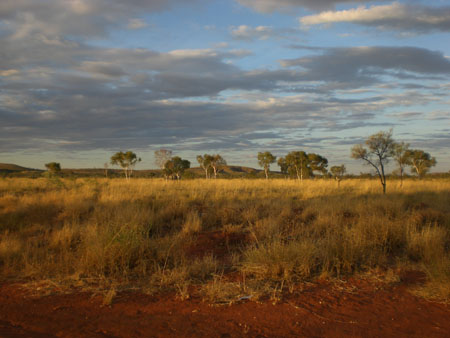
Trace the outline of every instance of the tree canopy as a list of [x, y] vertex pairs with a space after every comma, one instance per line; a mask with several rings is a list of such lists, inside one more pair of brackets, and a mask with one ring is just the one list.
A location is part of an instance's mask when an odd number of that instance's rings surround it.
[[436, 159], [429, 154], [422, 150], [416, 150], [409, 150], [407, 154], [408, 154], [412, 172], [417, 174], [420, 179], [429, 171], [431, 167], [435, 166], [437, 162]]
[[314, 176], [314, 171], [318, 171], [324, 174], [327, 172], [328, 160], [324, 157], [318, 154], [312, 153], [308, 154], [303, 151], [293, 151], [288, 153], [285, 157], [278, 160], [278, 164], [280, 167], [282, 172], [286, 172], [297, 177], [297, 179], [302, 180], [305, 178], [312, 177]]
[[396, 162], [398, 169], [398, 173], [400, 177], [400, 182], [401, 180], [400, 186], [404, 185], [403, 184], [403, 179], [405, 167], [411, 164], [411, 156], [409, 148], [409, 144], [404, 142], [398, 142], [400, 143], [395, 143], [393, 149], [393, 157], [395, 162]]
[[54, 162], [49, 162], [51, 163], [46, 163], [45, 166], [49, 172], [53, 174], [61, 171], [61, 168], [60, 163]]
[[217, 178], [217, 174], [220, 167], [224, 166], [227, 164], [225, 160], [221, 155], [218, 154], [212, 155], [210, 163], [214, 173], [214, 178]]
[[185, 160], [178, 156], [174, 156], [176, 157], [173, 157], [165, 163], [164, 169], [163, 169], [166, 176], [166, 177], [170, 177], [174, 178], [175, 177], [179, 180], [180, 180], [182, 175], [186, 169], [190, 168], [190, 162], [187, 160]]
[[119, 165], [124, 171], [125, 176], [127, 180], [129, 180], [131, 176], [134, 167], [137, 163], [141, 161], [141, 158], [138, 158], [136, 154], [134, 152], [130, 151], [124, 152], [121, 151], [116, 153], [111, 157], [111, 164], [114, 165]]
[[319, 171], [324, 176], [327, 172], [328, 160], [324, 157], [318, 154], [313, 153], [309, 153], [311, 154], [308, 154], [308, 165], [310, 169], [312, 174], [314, 174], [314, 171]]
[[286, 165], [288, 166], [288, 171], [290, 174], [295, 173], [298, 179], [303, 180], [304, 176], [306, 175], [308, 158], [307, 154], [303, 151], [293, 151], [289, 153], [288, 153], [285, 158]]
[[277, 162], [277, 164], [280, 168], [281, 173], [285, 175], [289, 174], [288, 173], [289, 166], [288, 165], [285, 158], [284, 157], [280, 157]]
[[376, 134], [369, 136], [365, 142], [365, 146], [362, 144], [355, 145], [351, 151], [351, 157], [355, 159], [361, 159], [367, 164], [372, 166], [376, 171], [383, 188], [383, 193], [386, 193], [386, 185], [385, 166], [393, 155], [395, 143], [392, 137], [393, 132], [392, 129], [386, 132], [381, 131]]
[[203, 155], [198, 155], [197, 158], [198, 163], [199, 163], [201, 168], [205, 171], [205, 178], [209, 178], [210, 177], [209, 173], [209, 169], [212, 168], [211, 165], [211, 164], [213, 160], [214, 159], [212, 155], [205, 154], [202, 156]]
[[160, 169], [164, 169], [164, 167], [167, 161], [169, 161], [172, 157], [172, 151], [167, 149], [162, 149], [164, 148], [154, 151], [155, 163]]
[[330, 171], [333, 176], [338, 183], [338, 187], [340, 185], [340, 181], [341, 181], [343, 177], [346, 172], [346, 168], [343, 164], [339, 166], [332, 166], [330, 169]]
[[276, 162], [276, 156], [272, 155], [272, 153], [268, 151], [264, 152], [259, 152], [257, 157], [258, 159], [258, 163], [262, 168], [263, 166], [266, 178], [267, 179], [269, 178], [269, 174], [270, 164]]

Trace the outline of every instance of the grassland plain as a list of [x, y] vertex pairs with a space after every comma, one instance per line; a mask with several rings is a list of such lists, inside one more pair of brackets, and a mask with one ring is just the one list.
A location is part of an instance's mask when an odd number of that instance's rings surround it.
[[377, 271], [393, 279], [401, 269], [416, 269], [426, 273], [427, 283], [415, 292], [427, 297], [450, 300], [450, 179], [406, 180], [401, 188], [396, 181], [388, 182], [388, 194], [383, 196], [378, 180], [352, 180], [342, 181], [340, 187], [332, 180], [220, 180], [165, 181], [158, 179], [132, 179], [130, 183], [122, 179], [31, 179], [5, 178], [0, 181], [0, 275], [2, 279], [49, 280], [56, 284], [103, 290], [105, 303], [111, 302], [117, 290], [125, 288], [136, 288], [147, 293], [176, 292], [181, 299], [189, 298], [194, 292], [210, 302], [232, 302], [242, 296], [251, 295], [255, 299], [266, 297], [277, 299], [284, 291], [294, 289], [299, 283], [311, 281], [319, 277], [330, 279], [373, 271]]

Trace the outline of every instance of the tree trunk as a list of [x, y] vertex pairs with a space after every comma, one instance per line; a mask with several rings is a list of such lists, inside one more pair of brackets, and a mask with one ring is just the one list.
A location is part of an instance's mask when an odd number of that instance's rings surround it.
[[415, 164], [414, 167], [417, 173], [419, 179], [423, 178], [422, 177], [421, 172], [418, 166], [418, 165]]
[[403, 168], [400, 168], [400, 187], [404, 186], [403, 185]]
[[268, 168], [265, 168], [265, 173], [266, 179], [270, 178], [268, 176]]
[[381, 160], [380, 159], [381, 173], [381, 183], [383, 187], [383, 194], [386, 194], [386, 179], [384, 170], [384, 166]]
[[303, 181], [303, 160], [301, 160], [301, 181]]

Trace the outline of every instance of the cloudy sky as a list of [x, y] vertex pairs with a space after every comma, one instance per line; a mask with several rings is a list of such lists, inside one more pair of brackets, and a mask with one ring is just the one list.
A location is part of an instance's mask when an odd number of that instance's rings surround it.
[[206, 153], [220, 153], [230, 163], [257, 167], [256, 153], [268, 150], [281, 157], [291, 150], [315, 152], [327, 157], [331, 165], [345, 163], [352, 172], [370, 171], [349, 157], [351, 147], [373, 133], [393, 128], [395, 138], [436, 155], [438, 165], [433, 171], [449, 171], [450, 165], [450, 0], [421, 1], [307, 0], [1, 0], [0, 8], [0, 161], [38, 168], [48, 161], [59, 161], [63, 167], [101, 167], [115, 151], [133, 150], [144, 159], [138, 168], [154, 168], [153, 152], [163, 146], [196, 164], [195, 155]]

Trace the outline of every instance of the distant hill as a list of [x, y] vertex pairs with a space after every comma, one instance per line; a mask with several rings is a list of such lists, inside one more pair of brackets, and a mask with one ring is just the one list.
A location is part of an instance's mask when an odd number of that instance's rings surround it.
[[248, 167], [238, 166], [227, 166], [223, 168], [223, 170], [224, 172], [233, 174], [234, 173], [252, 173], [256, 174], [257, 173], [262, 172], [262, 170]]
[[[262, 170], [241, 166], [235, 166], [225, 166], [221, 167], [218, 173], [218, 177], [227, 178], [254, 177], [262, 176], [263, 172]], [[28, 168], [14, 164], [0, 163], [0, 173], [14, 177], [39, 177], [44, 170]], [[107, 174], [105, 168], [62, 168], [60, 176], [65, 177], [75, 176], [76, 177], [103, 177]], [[163, 177], [161, 170], [157, 169], [136, 169], [132, 172], [134, 177], [148, 178], [153, 177]], [[185, 173], [185, 178], [204, 178], [204, 170], [199, 167], [194, 167], [187, 170]], [[123, 173], [122, 169], [116, 167], [114, 168], [108, 168], [107, 170], [108, 177], [122, 177]]]
[[[220, 168], [218, 175], [220, 177], [243, 177], [247, 175], [257, 175], [263, 171], [249, 167], [237, 166], [225, 166]], [[105, 169], [97, 168], [62, 168], [62, 174], [70, 175], [89, 176], [105, 176]], [[136, 168], [133, 172], [133, 177], [162, 177], [162, 173], [160, 169], [140, 169]], [[199, 167], [193, 167], [185, 171], [186, 177], [195, 178], [195, 177], [202, 178], [204, 177], [204, 170]], [[108, 169], [108, 175], [111, 177], [121, 177], [123, 173], [122, 169], [116, 167]]]
[[[264, 171], [248, 167], [240, 166], [236, 166], [230, 165], [232, 166], [224, 166], [219, 169], [218, 173], [218, 177], [227, 178], [232, 178], [247, 177], [260, 175]], [[194, 167], [187, 170], [186, 172], [196, 177], [203, 178], [205, 174], [203, 169], [199, 167]], [[211, 174], [212, 176], [212, 171]]]
[[0, 164], [0, 171], [12, 172], [29, 171], [36, 171], [39, 169], [33, 169], [20, 166], [15, 164], [1, 163]]

